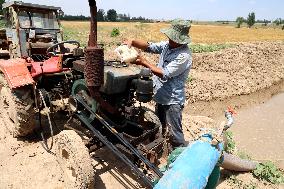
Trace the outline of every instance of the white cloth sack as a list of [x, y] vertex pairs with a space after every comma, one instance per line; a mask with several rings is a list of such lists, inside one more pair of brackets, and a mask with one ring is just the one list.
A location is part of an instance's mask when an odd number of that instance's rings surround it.
[[118, 47], [115, 50], [115, 51], [118, 55], [120, 58], [122, 63], [123, 62], [128, 63], [136, 61], [138, 56], [138, 52], [136, 51], [134, 47], [129, 48], [127, 45], [122, 45]]

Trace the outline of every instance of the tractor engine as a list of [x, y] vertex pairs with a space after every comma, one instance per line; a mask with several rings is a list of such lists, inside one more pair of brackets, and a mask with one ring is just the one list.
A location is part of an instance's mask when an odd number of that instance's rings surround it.
[[[84, 79], [80, 79], [75, 81], [72, 88], [72, 95], [80, 95], [84, 97], [90, 107], [95, 111], [97, 111], [107, 119], [110, 120], [120, 128], [127, 126], [126, 122], [132, 122], [139, 123], [142, 114], [146, 109], [140, 105], [143, 103], [147, 103], [152, 100], [153, 92], [153, 86], [152, 75], [149, 69], [145, 68], [141, 69], [137, 67], [131, 66], [126, 65], [126, 64], [114, 61], [104, 62], [103, 85], [99, 88], [98, 95], [100, 95], [99, 101], [97, 101], [98, 97], [93, 97]], [[80, 60], [73, 62], [73, 69], [81, 73], [84, 66], [81, 65], [86, 63]], [[110, 107], [115, 110], [115, 114], [109, 111], [108, 107]], [[107, 106], [104, 106], [107, 102]], [[103, 105], [101, 103], [99, 102], [103, 102]]]
[[129, 165], [151, 185], [139, 168], [150, 170], [148, 174], [153, 174], [161, 176], [161, 172], [150, 163], [158, 163], [158, 155], [162, 150], [165, 140], [160, 133], [161, 129], [161, 124], [158, 118], [153, 111], [143, 106], [142, 103], [147, 103], [152, 100], [153, 92], [153, 87], [152, 74], [150, 70], [145, 68], [141, 69], [121, 62], [113, 61], [104, 61], [104, 52], [103, 47], [97, 44], [97, 28], [96, 15], [97, 9], [95, 0], [89, 0], [91, 16], [91, 25], [88, 46], [85, 50], [85, 58], [73, 61], [72, 71], [84, 74], [84, 78], [76, 80], [72, 87], [72, 94], [69, 100], [70, 111], [73, 112], [73, 116], [94, 134], [88, 145], [89, 149], [97, 150], [105, 145], [114, 152], [122, 160]]

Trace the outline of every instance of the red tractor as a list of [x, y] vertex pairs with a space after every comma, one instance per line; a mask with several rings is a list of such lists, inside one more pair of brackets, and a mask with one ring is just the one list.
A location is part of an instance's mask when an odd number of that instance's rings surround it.
[[[71, 93], [72, 82], [78, 78], [82, 78], [84, 74], [78, 74], [71, 70], [72, 66], [69, 62], [82, 58], [84, 55], [78, 41], [63, 41], [62, 31], [60, 30], [59, 15], [62, 10], [58, 7], [46, 6], [13, 1], [3, 4], [4, 15], [6, 22], [6, 29], [1, 30], [1, 38], [2, 58], [5, 57], [5, 49], [9, 51], [8, 56], [11, 59], [5, 60], [0, 60], [1, 79], [0, 100], [1, 105], [5, 110], [2, 114], [8, 116], [13, 125], [10, 129], [15, 137], [24, 136], [32, 132], [35, 127], [35, 115], [38, 110], [43, 108], [40, 97], [47, 98], [45, 95], [49, 93], [51, 101], [58, 100], [62, 100], [69, 97]], [[67, 48], [63, 47], [65, 43], [72, 43], [78, 46], [71, 51]]]
[[[68, 106], [67, 107], [68, 99], [72, 92], [72, 87], [75, 81], [84, 78], [84, 72], [80, 62], [84, 57], [84, 50], [80, 47], [80, 43], [76, 41], [63, 41], [63, 35], [60, 29], [59, 15], [63, 11], [58, 7], [47, 6], [14, 1], [3, 4], [4, 17], [7, 28], [0, 30], [0, 45], [1, 49], [0, 53], [1, 57], [0, 62], [0, 105], [2, 108], [1, 116], [6, 126], [14, 137], [23, 137], [34, 134], [34, 130], [41, 131], [41, 136], [45, 138], [52, 136], [52, 140], [51, 144], [53, 144], [53, 135], [59, 133], [53, 130], [52, 125], [54, 121], [50, 114], [54, 114], [58, 111], [67, 112]], [[53, 150], [66, 173], [65, 183], [67, 188], [86, 188], [92, 185], [94, 178], [93, 170], [90, 157], [87, 149], [83, 144], [81, 138], [73, 131], [62, 131], [55, 139], [56, 144]], [[72, 44], [72, 51], [63, 45], [67, 43]], [[75, 179], [68, 172], [68, 170], [75, 173]], [[81, 69], [80, 71], [73, 68], [78, 64]], [[68, 114], [65, 113], [62, 120], [68, 119]], [[50, 124], [50, 131], [43, 127]], [[43, 124], [47, 119], [49, 124]], [[75, 66], [75, 61], [80, 61]], [[47, 148], [51, 148], [51, 145], [47, 146]]]

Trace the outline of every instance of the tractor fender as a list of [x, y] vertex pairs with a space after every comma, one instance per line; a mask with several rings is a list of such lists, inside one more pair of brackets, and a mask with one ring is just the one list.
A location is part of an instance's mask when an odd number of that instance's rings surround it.
[[28, 85], [34, 84], [35, 82], [32, 77], [27, 67], [27, 63], [25, 59], [17, 58], [16, 59], [2, 60], [0, 60], [0, 71], [4, 74], [10, 88], [13, 89], [23, 86]]

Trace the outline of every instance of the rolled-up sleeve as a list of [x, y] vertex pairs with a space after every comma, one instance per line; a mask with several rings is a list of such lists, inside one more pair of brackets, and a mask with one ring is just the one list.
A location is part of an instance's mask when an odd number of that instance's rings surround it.
[[190, 54], [185, 53], [181, 53], [183, 54], [180, 54], [165, 67], [163, 69], [163, 79], [166, 80], [173, 77], [177, 76], [183, 73], [187, 68], [191, 66], [191, 58]]
[[145, 51], [151, 53], [157, 54], [161, 54], [163, 50], [167, 44], [168, 43], [164, 41], [162, 42], [156, 43], [148, 42], [149, 46], [148, 47]]

